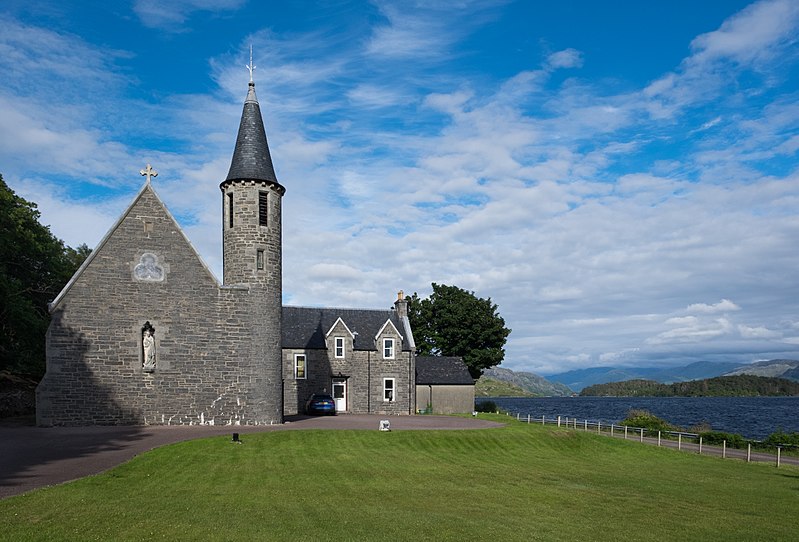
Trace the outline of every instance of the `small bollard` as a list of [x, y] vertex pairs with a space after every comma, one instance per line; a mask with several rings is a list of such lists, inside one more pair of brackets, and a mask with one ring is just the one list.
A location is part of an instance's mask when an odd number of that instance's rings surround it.
[[658, 431], [658, 447], [662, 446], [661, 445], [661, 431]]
[[748, 444], [747, 453], [747, 462], [751, 462], [751, 443]]
[[626, 440], [628, 437], [628, 426], [625, 425], [624, 428], [624, 439]]
[[611, 424], [611, 430], [610, 432], [612, 438], [614, 435], [614, 426], [615, 428], [614, 424]]
[[643, 442], [644, 438], [644, 430], [642, 427], [640, 430], [640, 442], [644, 443]]
[[681, 440], [682, 434], [680, 433], [678, 433], [678, 450], [681, 450]]
[[703, 454], [702, 453], [702, 449], [703, 439], [700, 435], [699, 439], [698, 452], [699, 455]]
[[781, 451], [781, 447], [778, 446], [777, 448], [776, 463], [776, 467], [779, 468], [780, 466]]
[[722, 453], [722, 457], [723, 459], [726, 458], [726, 440], [723, 440]]

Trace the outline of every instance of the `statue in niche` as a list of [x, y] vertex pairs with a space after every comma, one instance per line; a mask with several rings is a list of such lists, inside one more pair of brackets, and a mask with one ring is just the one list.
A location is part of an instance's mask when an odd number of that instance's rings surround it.
[[154, 336], [155, 332], [155, 328], [147, 321], [142, 328], [143, 361], [143, 371], [146, 372], [151, 373], [155, 371], [156, 361], [156, 349]]

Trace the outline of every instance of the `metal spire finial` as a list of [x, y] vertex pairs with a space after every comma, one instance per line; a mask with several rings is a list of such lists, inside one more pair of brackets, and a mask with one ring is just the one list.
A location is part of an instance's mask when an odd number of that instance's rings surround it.
[[252, 56], [252, 43], [250, 46], [250, 60], [249, 65], [246, 66], [249, 71], [250, 77], [250, 83], [254, 83], [253, 77], [253, 73], [256, 66], [253, 65]]

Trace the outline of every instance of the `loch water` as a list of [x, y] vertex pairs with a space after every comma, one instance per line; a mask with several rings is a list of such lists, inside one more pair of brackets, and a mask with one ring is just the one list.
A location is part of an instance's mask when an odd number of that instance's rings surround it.
[[799, 432], [799, 397], [565, 397], [515, 398], [500, 397], [496, 398], [478, 398], [477, 402], [484, 400], [494, 401], [501, 410], [540, 419], [543, 415], [550, 419], [559, 416], [609, 424], [617, 424], [628, 416], [629, 410], [645, 410], [688, 431], [700, 424], [708, 424], [713, 430], [739, 434], [752, 439], [762, 439], [779, 430], [787, 432]]

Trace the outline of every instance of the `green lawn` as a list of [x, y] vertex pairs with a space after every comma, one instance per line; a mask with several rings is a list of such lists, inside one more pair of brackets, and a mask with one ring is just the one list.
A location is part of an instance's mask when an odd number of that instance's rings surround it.
[[283, 431], [243, 436], [244, 445], [231, 444], [229, 436], [182, 443], [155, 450], [102, 475], [0, 501], [0, 540], [483, 540], [770, 540], [795, 540], [799, 529], [799, 469], [703, 457], [590, 434], [512, 422], [506, 428], [474, 431]]

